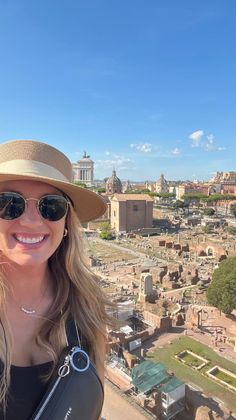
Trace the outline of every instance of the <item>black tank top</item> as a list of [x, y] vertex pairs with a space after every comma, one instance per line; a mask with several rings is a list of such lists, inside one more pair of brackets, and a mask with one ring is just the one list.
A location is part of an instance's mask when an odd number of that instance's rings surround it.
[[52, 368], [52, 362], [26, 367], [11, 366], [11, 382], [9, 392], [7, 409], [5, 417], [1, 409], [0, 414], [0, 420], [28, 420], [32, 415], [46, 391], [48, 384], [45, 380], [45, 376], [49, 373]]
[[[42, 364], [25, 367], [11, 366], [11, 373], [10, 371], [11, 378], [7, 408], [5, 416], [1, 408], [0, 409], [0, 420], [29, 420], [33, 414], [40, 402], [47, 389], [49, 382], [44, 379], [51, 370], [54, 362], [48, 362]], [[77, 343], [76, 333], [73, 324], [73, 319], [69, 318], [66, 323], [67, 336], [69, 343]], [[86, 341], [82, 336], [81, 342], [81, 346], [88, 354], [89, 350], [89, 347]], [[97, 398], [101, 398], [101, 394], [99, 394]]]

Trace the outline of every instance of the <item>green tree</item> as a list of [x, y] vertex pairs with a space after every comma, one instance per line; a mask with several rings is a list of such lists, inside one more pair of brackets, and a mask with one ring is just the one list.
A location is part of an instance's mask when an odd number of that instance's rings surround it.
[[[215, 211], [217, 214], [217, 207], [218, 203], [222, 201], [226, 201], [226, 203], [227, 203], [231, 202], [229, 201], [236, 200], [236, 195], [230, 194], [213, 194], [207, 197], [203, 197], [202, 200], [203, 201], [207, 203], [210, 203], [215, 206]], [[228, 210], [228, 204], [226, 206], [226, 214]]]
[[230, 206], [230, 211], [232, 215], [233, 213], [233, 215], [236, 219], [236, 205], [235, 204]]
[[185, 205], [184, 201], [179, 200], [175, 200], [177, 201], [173, 204], [173, 208], [176, 209], [178, 209], [182, 208], [182, 210], [185, 206]]
[[148, 195], [151, 197], [157, 197], [158, 195], [159, 194], [155, 192], [151, 192], [149, 191]]
[[200, 200], [201, 200], [207, 197], [205, 195], [201, 193], [196, 192], [194, 193], [188, 193], [184, 194], [181, 198], [186, 201], [188, 201], [192, 203], [198, 204]]
[[212, 208], [208, 207], [204, 209], [204, 215], [211, 216], [213, 216], [215, 214], [215, 210]]
[[113, 239], [113, 237], [111, 233], [109, 232], [104, 231], [100, 232], [99, 236], [100, 238], [105, 240], [109, 240]]
[[176, 196], [176, 194], [175, 193], [163, 192], [161, 193], [156, 193], [157, 196], [161, 198], [175, 198]]
[[92, 189], [92, 191], [100, 193], [105, 193], [106, 192], [106, 188], [102, 187], [94, 187], [94, 186], [90, 189]]
[[211, 226], [207, 225], [203, 227], [202, 228], [203, 233], [207, 234], [211, 234], [213, 232], [213, 228]]
[[80, 186], [78, 187], [87, 188], [86, 184], [80, 181], [74, 181], [74, 184]]
[[185, 203], [187, 208], [197, 206], [198, 209], [202, 206], [201, 201], [204, 197], [205, 198], [207, 197], [203, 194], [198, 192], [193, 192], [191, 193], [187, 193], [182, 196], [181, 199], [184, 200]]
[[221, 262], [218, 268], [213, 272], [213, 276], [212, 281], [207, 291], [207, 299], [210, 304], [216, 307], [222, 311], [226, 314], [231, 314], [232, 310], [236, 309], [236, 257], [229, 257], [229, 258]]
[[100, 225], [101, 230], [104, 231], [109, 231], [111, 230], [111, 226], [109, 221], [104, 221], [106, 222], [102, 222]]
[[101, 239], [109, 240], [113, 239], [113, 235], [111, 229], [110, 223], [108, 222], [103, 222], [101, 225], [101, 231], [99, 235]]
[[126, 189], [125, 194], [150, 194], [150, 191], [147, 189], [142, 189], [140, 190], [127, 190]]
[[233, 235], [236, 235], [236, 227], [232, 226], [227, 226], [225, 230], [227, 230], [225, 231]]
[[106, 188], [101, 187], [97, 189], [97, 192], [100, 193], [105, 193], [106, 192]]
[[187, 213], [189, 213], [189, 203], [188, 201], [176, 200], [173, 204], [173, 209], [177, 211], [177, 213], [179, 209], [181, 209], [185, 211], [187, 210]]

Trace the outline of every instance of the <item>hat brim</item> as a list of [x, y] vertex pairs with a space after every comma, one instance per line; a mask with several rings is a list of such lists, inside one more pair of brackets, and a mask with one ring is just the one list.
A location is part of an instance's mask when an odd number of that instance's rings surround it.
[[58, 189], [64, 193], [70, 198], [73, 203], [74, 208], [76, 212], [81, 223], [89, 222], [100, 217], [105, 213], [106, 209], [106, 204], [101, 196], [85, 188], [79, 187], [78, 185], [71, 183], [53, 179], [48, 177], [41, 176], [14, 174], [9, 173], [0, 174], [0, 182], [18, 180], [23, 180], [43, 182], [52, 186]]

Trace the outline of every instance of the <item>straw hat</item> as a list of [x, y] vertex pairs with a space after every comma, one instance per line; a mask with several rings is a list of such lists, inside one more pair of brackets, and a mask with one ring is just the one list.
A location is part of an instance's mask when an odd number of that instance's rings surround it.
[[0, 144], [0, 182], [14, 180], [31, 180], [44, 182], [57, 188], [66, 194], [72, 200], [76, 212], [81, 222], [85, 222], [99, 217], [106, 211], [106, 206], [102, 198], [98, 195], [85, 188], [82, 188], [72, 183], [72, 165], [68, 158], [61, 152], [55, 148], [47, 144], [41, 142], [29, 140], [15, 140]]

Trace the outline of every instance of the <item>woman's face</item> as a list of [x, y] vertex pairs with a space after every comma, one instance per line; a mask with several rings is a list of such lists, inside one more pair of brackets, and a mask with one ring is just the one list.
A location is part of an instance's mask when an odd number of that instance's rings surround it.
[[[4, 220], [0, 218], [0, 252], [3, 256], [2, 260], [14, 263], [21, 266], [28, 266], [45, 264], [58, 247], [62, 240], [65, 226], [65, 217], [57, 221], [51, 222], [43, 218], [39, 213], [36, 206], [37, 202], [33, 200], [29, 200], [25, 212], [19, 218], [11, 220]], [[45, 183], [34, 181], [14, 181], [0, 182], [0, 192], [15, 192], [19, 193], [25, 198], [33, 198], [38, 199], [45, 195], [51, 194], [62, 195], [57, 189]]]

